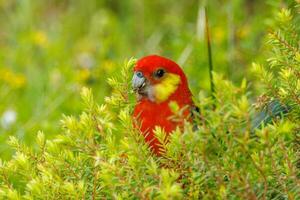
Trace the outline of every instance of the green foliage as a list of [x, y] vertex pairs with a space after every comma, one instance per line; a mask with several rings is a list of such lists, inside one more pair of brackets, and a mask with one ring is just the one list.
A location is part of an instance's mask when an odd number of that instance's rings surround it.
[[[251, 125], [253, 108], [251, 104], [249, 90], [246, 79], [238, 86], [217, 73], [214, 74], [216, 102], [201, 91], [195, 98], [195, 102], [201, 111], [197, 120], [197, 131], [192, 124], [186, 123], [183, 130], [176, 129], [168, 139], [162, 129], [158, 127], [155, 132], [166, 150], [160, 158], [151, 154], [140, 133], [133, 125], [131, 113], [134, 102], [134, 96], [130, 88], [130, 81], [135, 60], [131, 59], [124, 64], [120, 74], [107, 80], [112, 89], [112, 94], [101, 104], [96, 100], [91, 89], [83, 87], [81, 94], [83, 111], [79, 115], [64, 116], [61, 122], [61, 131], [52, 139], [48, 139], [43, 132], [39, 131], [36, 136], [36, 147], [30, 147], [12, 135], [8, 143], [14, 150], [13, 157], [6, 161], [0, 160], [0, 199], [200, 199], [300, 199], [300, 178], [299, 161], [300, 155], [299, 126], [300, 122], [299, 85], [299, 31], [289, 10], [283, 10], [278, 16], [277, 28], [270, 33], [269, 43], [274, 52], [268, 62], [267, 67], [254, 63], [254, 70], [257, 74], [260, 82], [264, 82], [264, 93], [258, 100], [255, 106], [262, 108], [274, 100], [289, 107], [289, 113], [282, 118], [274, 119], [274, 123], [266, 124], [253, 132]], [[174, 113], [180, 117], [180, 111], [174, 102], [170, 104]]]
[[[274, 100], [278, 101], [289, 110], [288, 116], [293, 119], [299, 119], [300, 113], [300, 60], [299, 27], [297, 27], [293, 21], [293, 17], [290, 10], [282, 9], [280, 13], [277, 16], [276, 30], [270, 32], [268, 36], [268, 43], [272, 50], [273, 54], [268, 60], [267, 68], [259, 64], [253, 64], [253, 70], [263, 81], [262, 88], [265, 88], [263, 93], [258, 100], [257, 107], [264, 107]], [[298, 130], [300, 127], [298, 124]]]
[[169, 57], [181, 65], [189, 78], [189, 82], [193, 93], [209, 89], [209, 82], [207, 70], [207, 61], [206, 46], [203, 29], [203, 5], [207, 4], [212, 39], [213, 61], [217, 72], [222, 72], [233, 81], [239, 83], [244, 75], [248, 73], [252, 61], [264, 58], [265, 48], [260, 48], [266, 23], [271, 23], [270, 16], [281, 6], [292, 7], [295, 0], [270, 0], [266, 1], [250, 0], [211, 0], [207, 1], [191, 0], [174, 2], [174, 0], [67, 0], [0, 0], [0, 153], [1, 157], [7, 159], [11, 156], [11, 152], [5, 142], [9, 136], [13, 135], [30, 145], [34, 145], [34, 132], [43, 129], [47, 138], [53, 138], [60, 130], [59, 120], [62, 113], [69, 114], [79, 114], [83, 108], [78, 94], [81, 87], [88, 87], [93, 89], [96, 101], [100, 103], [104, 103], [104, 97], [112, 92], [106, 80], [121, 70], [120, 65], [124, 59], [133, 56], [138, 58], [150, 54], [158, 54]]

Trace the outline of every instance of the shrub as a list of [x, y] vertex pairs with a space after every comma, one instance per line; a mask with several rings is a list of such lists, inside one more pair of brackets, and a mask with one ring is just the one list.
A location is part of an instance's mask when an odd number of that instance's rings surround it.
[[168, 143], [164, 142], [165, 133], [159, 127], [155, 132], [167, 150], [161, 158], [152, 155], [140, 134], [132, 125], [131, 113], [134, 102], [130, 87], [131, 71], [136, 60], [132, 59], [126, 62], [119, 77], [109, 79], [109, 83], [114, 90], [111, 97], [106, 98], [106, 103], [102, 105], [96, 104], [91, 89], [83, 88], [81, 94], [85, 109], [79, 116], [63, 116], [61, 133], [55, 139], [47, 140], [42, 132], [38, 133], [36, 139], [37, 147], [34, 149], [22, 144], [14, 137], [10, 137], [9, 144], [16, 150], [12, 160], [0, 161], [0, 197], [7, 199], [155, 199], [228, 199], [300, 199], [299, 146], [299, 118], [300, 106], [299, 102], [300, 78], [298, 33], [293, 25], [290, 11], [284, 9], [279, 16], [278, 30], [270, 33], [270, 43], [275, 51], [267, 67], [254, 63], [254, 68], [258, 75], [265, 83], [264, 93], [256, 104], [261, 108], [275, 99], [289, 107], [289, 112], [285, 117], [274, 119], [273, 122], [253, 131], [251, 125], [252, 108], [249, 98], [246, 81], [242, 82], [241, 86], [236, 86], [218, 74], [214, 74], [216, 84], [215, 101], [201, 93], [194, 99], [201, 111], [197, 125], [199, 129], [193, 130], [193, 124], [187, 123], [182, 131], [178, 129], [173, 132]]

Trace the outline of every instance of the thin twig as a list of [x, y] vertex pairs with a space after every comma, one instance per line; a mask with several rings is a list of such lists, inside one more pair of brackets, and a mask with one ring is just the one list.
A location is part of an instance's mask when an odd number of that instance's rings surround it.
[[208, 52], [209, 71], [210, 83], [211, 95], [214, 103], [213, 104], [213, 108], [215, 108], [215, 87], [213, 79], [213, 64], [212, 59], [211, 44], [211, 40], [209, 30], [209, 25], [208, 20], [207, 9], [205, 6], [205, 16], [206, 24], [205, 22], [206, 36]]

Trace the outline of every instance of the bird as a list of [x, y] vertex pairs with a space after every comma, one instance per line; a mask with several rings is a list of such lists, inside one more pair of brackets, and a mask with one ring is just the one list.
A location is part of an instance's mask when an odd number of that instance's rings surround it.
[[161, 148], [161, 144], [155, 135], [154, 131], [157, 126], [161, 127], [168, 136], [174, 130], [178, 127], [183, 127], [184, 120], [171, 120], [174, 115], [170, 107], [170, 103], [175, 103], [183, 110], [182, 114], [184, 119], [191, 122], [192, 116], [192, 111], [196, 109], [192, 99], [192, 94], [189, 88], [187, 78], [184, 72], [178, 64], [168, 58], [156, 55], [150, 55], [139, 59], [133, 69], [132, 87], [137, 95], [137, 102], [133, 111], [133, 117], [136, 125], [140, 130], [146, 142], [155, 155], [161, 155], [164, 150]]
[[[168, 136], [178, 127], [183, 127], [184, 120], [173, 120], [174, 113], [170, 107], [170, 103], [176, 103], [183, 112], [183, 118], [191, 123], [195, 123], [195, 118], [200, 115], [200, 111], [194, 103], [192, 99], [192, 94], [189, 88], [187, 77], [184, 72], [178, 64], [168, 58], [156, 55], [150, 55], [142, 58], [137, 61], [133, 69], [132, 87], [137, 96], [137, 102], [135, 105], [133, 112], [134, 123], [136, 127], [138, 127], [148, 145], [154, 154], [160, 156], [164, 150], [154, 131], [156, 127], [161, 127]], [[290, 112], [290, 106], [286, 105], [275, 99], [267, 104], [263, 109], [256, 113], [251, 118], [251, 128], [250, 132], [254, 135], [255, 131], [262, 128], [265, 125], [273, 122], [277, 117], [281, 118]]]

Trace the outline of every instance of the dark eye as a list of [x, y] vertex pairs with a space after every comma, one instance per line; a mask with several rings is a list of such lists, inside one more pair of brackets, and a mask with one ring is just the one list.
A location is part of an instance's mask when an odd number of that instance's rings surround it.
[[143, 78], [143, 73], [139, 71], [137, 73], [136, 71], [136, 76], [140, 78]]
[[165, 72], [163, 69], [159, 69], [154, 73], [156, 74], [154, 74], [156, 78], [160, 78], [164, 76]]

